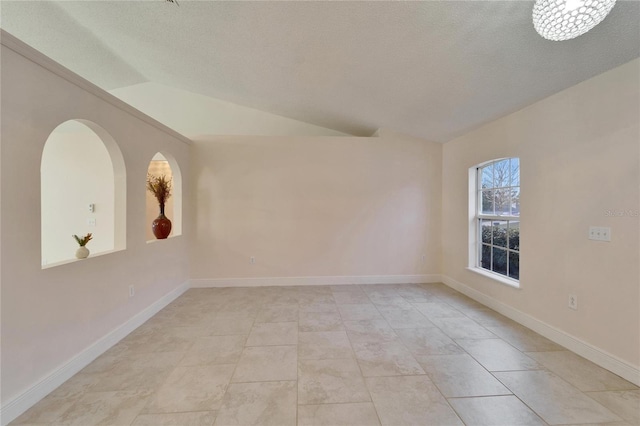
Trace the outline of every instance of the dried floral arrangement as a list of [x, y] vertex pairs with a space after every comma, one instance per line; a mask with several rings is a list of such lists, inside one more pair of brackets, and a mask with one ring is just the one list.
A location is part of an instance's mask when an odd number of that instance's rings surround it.
[[89, 233], [83, 237], [78, 237], [78, 236], [74, 234], [73, 237], [77, 242], [80, 246], [80, 247], [84, 247], [92, 238], [92, 233]]
[[171, 195], [172, 185], [170, 179], [167, 179], [165, 175], [157, 176], [151, 174], [147, 174], [147, 189], [154, 195], [158, 202], [160, 206], [164, 206], [167, 200]]

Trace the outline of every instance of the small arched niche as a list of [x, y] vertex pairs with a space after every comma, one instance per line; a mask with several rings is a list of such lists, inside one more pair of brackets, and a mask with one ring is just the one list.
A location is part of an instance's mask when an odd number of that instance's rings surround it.
[[92, 256], [125, 249], [126, 243], [126, 174], [123, 156], [115, 140], [101, 126], [86, 120], [69, 120], [56, 127], [48, 137], [43, 149], [41, 165], [41, 260], [43, 269], [75, 259], [75, 252], [78, 246], [72, 235], [83, 236], [91, 232], [94, 238], [87, 244]]
[[[171, 220], [172, 226], [169, 238], [182, 234], [182, 181], [180, 169], [176, 160], [171, 154], [163, 152], [159, 152], [154, 155], [149, 164], [147, 174], [154, 176], [165, 176], [171, 183], [172, 190], [171, 195], [167, 200], [165, 204], [165, 215]], [[146, 212], [145, 221], [147, 242], [153, 241], [157, 240], [152, 230], [152, 223], [158, 216], [160, 212], [158, 201], [151, 192], [146, 190]]]

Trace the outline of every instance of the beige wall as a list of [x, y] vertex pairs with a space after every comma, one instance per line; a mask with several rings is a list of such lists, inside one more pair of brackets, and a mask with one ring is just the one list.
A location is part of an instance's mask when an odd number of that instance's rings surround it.
[[[636, 368], [640, 365], [640, 275], [639, 271], [640, 201], [639, 59], [575, 86], [445, 144], [443, 154], [443, 274], [480, 292], [590, 344]], [[520, 273], [521, 289], [514, 289], [468, 271], [468, 169], [474, 165], [492, 159], [513, 156], [521, 157], [521, 250]], [[588, 227], [593, 226], [611, 226], [612, 242], [599, 242], [587, 240]], [[577, 312], [568, 308], [568, 294], [577, 294], [579, 304]], [[625, 211], [621, 217], [607, 217], [607, 210]]]
[[[441, 145], [381, 131], [381, 136], [370, 138], [338, 137], [248, 137], [236, 136], [197, 138], [192, 148], [192, 157], [196, 230], [191, 248], [191, 277], [197, 279], [258, 277], [373, 276], [424, 274], [438, 274], [440, 270]], [[249, 262], [251, 255], [257, 259], [253, 266]]]
[[[143, 120], [64, 79], [6, 47], [3, 34], [1, 79], [2, 161], [0, 170], [2, 186], [0, 193], [2, 205], [1, 293], [2, 401], [3, 405], [51, 374], [85, 349], [188, 280], [187, 240], [191, 229], [186, 221], [182, 236], [151, 244], [146, 244], [145, 202], [145, 180], [149, 161], [157, 151], [170, 153], [180, 165], [187, 188], [189, 173], [189, 145], [163, 128]], [[89, 120], [104, 128], [118, 144], [126, 165], [126, 250], [42, 270], [40, 263], [40, 160], [47, 137], [60, 123], [77, 118]], [[128, 297], [128, 285], [135, 285], [136, 293], [132, 299]]]

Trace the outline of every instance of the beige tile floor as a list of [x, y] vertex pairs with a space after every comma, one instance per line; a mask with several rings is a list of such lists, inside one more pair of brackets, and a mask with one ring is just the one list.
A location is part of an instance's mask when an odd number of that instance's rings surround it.
[[582, 358], [443, 285], [423, 285], [390, 285], [191, 289], [24, 414], [12, 424], [99, 425], [374, 425], [534, 425], [559, 424], [640, 425], [640, 390], [636, 386]]

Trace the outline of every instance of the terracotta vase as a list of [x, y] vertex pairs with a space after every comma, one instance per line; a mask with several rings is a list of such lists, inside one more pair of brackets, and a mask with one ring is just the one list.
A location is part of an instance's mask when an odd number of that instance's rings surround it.
[[166, 239], [169, 235], [171, 231], [172, 227], [171, 221], [164, 215], [164, 204], [160, 204], [160, 214], [152, 223], [152, 229], [154, 236], [158, 239]]

